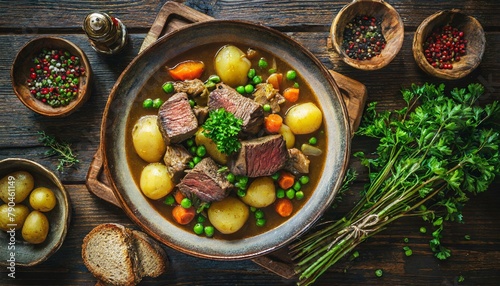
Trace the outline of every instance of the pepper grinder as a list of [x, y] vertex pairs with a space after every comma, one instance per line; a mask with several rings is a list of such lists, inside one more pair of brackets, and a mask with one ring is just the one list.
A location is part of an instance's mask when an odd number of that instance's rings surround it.
[[94, 50], [100, 53], [111, 55], [118, 52], [126, 45], [127, 39], [127, 32], [126, 28], [118, 18], [113, 17], [106, 13], [102, 12], [94, 12], [87, 15], [84, 20], [83, 29], [88, 37], [90, 43]]

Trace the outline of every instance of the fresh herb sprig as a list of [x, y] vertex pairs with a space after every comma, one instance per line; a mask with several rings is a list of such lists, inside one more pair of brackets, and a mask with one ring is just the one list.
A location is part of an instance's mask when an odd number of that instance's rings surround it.
[[203, 133], [215, 142], [219, 151], [229, 155], [236, 152], [241, 148], [241, 144], [238, 139], [238, 135], [241, 130], [243, 123], [242, 119], [236, 118], [233, 113], [229, 112], [222, 108], [216, 110], [210, 111], [209, 115], [203, 126]]
[[71, 167], [79, 163], [77, 156], [72, 149], [71, 144], [57, 140], [54, 136], [47, 134], [43, 131], [38, 132], [39, 136], [39, 142], [45, 146], [52, 148], [44, 153], [47, 156], [53, 156], [57, 155], [59, 156], [58, 160], [59, 162], [57, 166], [57, 170], [62, 172], [65, 167]]
[[369, 181], [360, 200], [355, 207], [340, 220], [321, 224], [321, 228], [310, 233], [291, 245], [290, 252], [296, 264], [296, 272], [300, 274], [299, 285], [307, 285], [312, 283], [323, 273], [367, 238], [383, 230], [392, 222], [402, 217], [420, 216], [435, 228], [430, 245], [438, 259], [446, 259], [452, 252], [441, 244], [444, 221], [454, 221], [463, 222], [462, 210], [470, 195], [485, 192], [496, 176], [500, 175], [500, 128], [495, 121], [500, 115], [500, 104], [496, 101], [483, 107], [477, 106], [477, 100], [484, 92], [484, 87], [478, 84], [470, 84], [467, 89], [453, 89], [448, 97], [444, 92], [444, 85], [425, 84], [421, 86], [413, 85], [401, 92], [407, 105], [400, 110], [390, 111], [376, 111], [376, 103], [369, 104], [357, 135], [372, 137], [379, 140], [375, 156], [361, 152], [355, 154], [369, 170]]

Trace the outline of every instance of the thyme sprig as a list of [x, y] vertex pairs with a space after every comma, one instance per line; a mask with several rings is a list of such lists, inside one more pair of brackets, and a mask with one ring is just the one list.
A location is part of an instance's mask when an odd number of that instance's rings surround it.
[[496, 101], [483, 107], [477, 105], [477, 100], [484, 92], [484, 87], [479, 84], [471, 84], [465, 89], [453, 89], [449, 96], [445, 95], [445, 85], [425, 84], [421, 86], [413, 85], [401, 92], [407, 105], [400, 110], [388, 111], [377, 111], [375, 102], [368, 105], [357, 136], [366, 136], [378, 139], [376, 155], [359, 152], [354, 154], [369, 171], [369, 182], [363, 191], [363, 196], [353, 209], [340, 220], [324, 224], [318, 229], [310, 233], [291, 245], [290, 252], [296, 264], [296, 272], [300, 274], [298, 285], [310, 285], [323, 273], [367, 238], [383, 230], [392, 222], [403, 217], [412, 216], [419, 216], [430, 223], [434, 229], [430, 243], [430, 247], [438, 259], [447, 259], [452, 252], [441, 244], [444, 221], [452, 221], [463, 222], [462, 210], [470, 196], [486, 191], [494, 178], [500, 174], [500, 128], [496, 122], [500, 115], [500, 104]]
[[65, 167], [71, 167], [79, 163], [77, 156], [72, 149], [71, 144], [66, 142], [57, 140], [54, 136], [46, 134], [43, 130], [38, 132], [39, 137], [38, 139], [40, 143], [47, 147], [51, 148], [45, 152], [45, 156], [53, 156], [57, 155], [59, 157], [58, 160], [57, 170], [62, 172]]

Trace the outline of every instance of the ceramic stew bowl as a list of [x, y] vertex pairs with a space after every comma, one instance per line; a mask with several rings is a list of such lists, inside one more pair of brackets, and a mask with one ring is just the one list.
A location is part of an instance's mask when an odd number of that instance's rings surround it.
[[[251, 258], [265, 254], [285, 245], [308, 229], [323, 213], [330, 205], [342, 183], [350, 151], [350, 129], [346, 108], [336, 83], [325, 67], [308, 51], [298, 43], [279, 32], [267, 27], [246, 22], [217, 20], [190, 25], [163, 37], [137, 57], [120, 76], [109, 97], [103, 118], [101, 129], [101, 141], [103, 148], [104, 168], [116, 196], [126, 214], [149, 234], [166, 245], [183, 252], [198, 257], [221, 260]], [[233, 43], [253, 47], [268, 51], [287, 62], [300, 73], [304, 81], [308, 82], [315, 93], [324, 115], [324, 129], [328, 137], [324, 172], [313, 193], [304, 206], [285, 222], [271, 230], [256, 236], [234, 240], [225, 240], [202, 237], [182, 229], [167, 220], [151, 206], [134, 181], [127, 160], [125, 147], [127, 118], [130, 114], [132, 105], [141, 88], [171, 59], [191, 49], [210, 43]]]

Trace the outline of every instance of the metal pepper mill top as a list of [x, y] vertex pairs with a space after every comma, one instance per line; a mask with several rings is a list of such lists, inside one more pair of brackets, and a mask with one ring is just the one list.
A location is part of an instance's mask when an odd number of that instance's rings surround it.
[[108, 54], [114, 54], [118, 52], [126, 45], [127, 39], [127, 32], [126, 28], [118, 18], [113, 17], [106, 13], [102, 12], [94, 12], [87, 15], [84, 20], [83, 29], [88, 37], [90, 43], [94, 50], [101, 53]]

